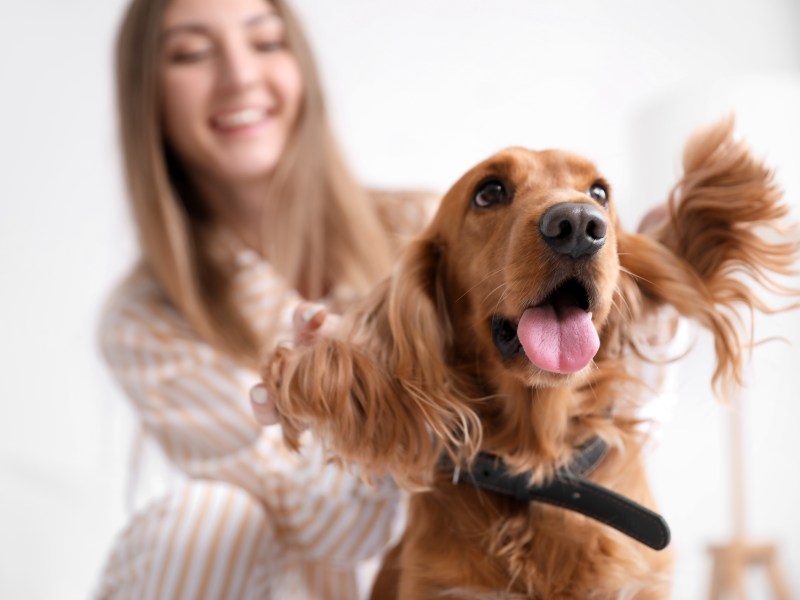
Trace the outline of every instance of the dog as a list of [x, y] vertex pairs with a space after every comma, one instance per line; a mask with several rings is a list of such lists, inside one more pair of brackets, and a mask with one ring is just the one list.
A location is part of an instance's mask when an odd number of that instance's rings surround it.
[[642, 448], [646, 440], [638, 411], [645, 384], [638, 381], [636, 365], [647, 359], [646, 336], [667, 306], [711, 332], [717, 360], [710, 382], [721, 397], [740, 385], [751, 334], [745, 316], [770, 309], [762, 298], [764, 290], [795, 294], [778, 281], [796, 262], [799, 245], [764, 231], [785, 232], [787, 209], [771, 174], [735, 136], [732, 117], [692, 136], [683, 154], [684, 175], [669, 194], [664, 222], [647, 235], [627, 232], [621, 226], [611, 186], [589, 159], [564, 151], [508, 148], [472, 168], [447, 192], [427, 229], [408, 244], [394, 271], [351, 314], [345, 315], [337, 332], [306, 347], [277, 349], [264, 364], [263, 379], [277, 406], [286, 441], [294, 447], [307, 427], [342, 461], [358, 463], [368, 473], [390, 473], [410, 494], [406, 530], [385, 559], [372, 593], [375, 599], [616, 598], [667, 598], [671, 565], [668, 528], [656, 511], [643, 464]]

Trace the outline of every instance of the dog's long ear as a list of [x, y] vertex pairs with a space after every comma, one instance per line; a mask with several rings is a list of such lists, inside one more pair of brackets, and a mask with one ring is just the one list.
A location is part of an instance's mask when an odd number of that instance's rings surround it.
[[392, 350], [391, 363], [396, 377], [405, 383], [417, 382], [424, 387], [443, 387], [447, 385], [446, 355], [452, 339], [452, 328], [443, 281], [443, 249], [434, 238], [420, 238], [409, 243], [391, 279], [387, 297], [386, 316]]
[[311, 347], [296, 351], [279, 350], [265, 370], [264, 377], [271, 394], [275, 394], [285, 436], [291, 445], [296, 445], [299, 432], [307, 425], [337, 455], [360, 464], [370, 473], [391, 472], [397, 481], [412, 490], [427, 486], [442, 451], [465, 447], [467, 453], [475, 452], [480, 434], [480, 422], [456, 391], [446, 364], [450, 327], [440, 282], [440, 254], [436, 243], [429, 239], [420, 238], [409, 245], [390, 279], [379, 286], [357, 311], [346, 319], [336, 337], [321, 339]]
[[621, 234], [619, 244], [621, 264], [635, 279], [643, 294], [643, 303], [671, 304], [684, 316], [694, 319], [713, 334], [717, 361], [713, 381], [716, 392], [724, 394], [732, 384], [741, 384], [743, 361], [752, 338], [751, 325], [754, 312], [775, 312], [762, 300], [765, 292], [797, 296], [797, 291], [789, 289], [776, 281], [776, 276], [790, 275], [800, 249], [799, 243], [787, 241], [787, 207], [781, 203], [781, 193], [773, 181], [772, 173], [753, 157], [745, 144], [734, 136], [734, 121], [731, 117], [695, 134], [687, 145], [683, 158], [684, 175], [672, 191], [668, 201], [669, 217], [652, 238], [639, 235]]
[[453, 326], [447, 289], [444, 247], [435, 237], [421, 237], [409, 245], [391, 281], [386, 314], [392, 345], [391, 367], [402, 393], [402, 397], [423, 420], [426, 428], [434, 435], [438, 452], [443, 447], [449, 450], [457, 449], [469, 457], [476, 452], [480, 442], [481, 429], [479, 419], [468, 406], [469, 400], [460, 395], [461, 386], [456, 380], [457, 374], [447, 365], [447, 356], [452, 353]]

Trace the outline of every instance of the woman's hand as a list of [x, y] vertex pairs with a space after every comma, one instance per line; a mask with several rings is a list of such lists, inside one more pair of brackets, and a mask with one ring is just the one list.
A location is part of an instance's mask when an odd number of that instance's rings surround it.
[[[319, 336], [330, 335], [336, 328], [340, 320], [338, 315], [329, 314], [327, 308], [323, 305], [307, 302], [301, 302], [295, 310], [293, 315], [294, 341], [295, 347], [312, 344]], [[250, 390], [251, 407], [256, 421], [263, 426], [279, 423], [278, 413], [274, 401], [269, 395], [263, 383], [259, 383]]]

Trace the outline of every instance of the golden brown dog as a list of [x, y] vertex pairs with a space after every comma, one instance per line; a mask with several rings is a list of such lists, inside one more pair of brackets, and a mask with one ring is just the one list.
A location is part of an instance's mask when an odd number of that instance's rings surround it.
[[[718, 390], [739, 382], [750, 334], [743, 314], [765, 309], [757, 289], [782, 290], [771, 277], [788, 272], [797, 256], [797, 244], [765, 241], [764, 229], [779, 230], [786, 213], [769, 172], [732, 135], [732, 119], [694, 136], [684, 153], [684, 175], [668, 199], [668, 220], [651, 236], [632, 234], [621, 229], [609, 184], [590, 161], [567, 152], [508, 149], [472, 168], [450, 189], [426, 231], [408, 246], [393, 275], [344, 320], [336, 336], [294, 351], [279, 349], [265, 367], [264, 379], [277, 404], [287, 441], [296, 444], [300, 430], [309, 426], [334, 454], [360, 464], [370, 473], [390, 472], [399, 483], [412, 491], [406, 532], [387, 558], [372, 594], [377, 598], [667, 598], [670, 561], [666, 534], [656, 515], [638, 506], [654, 506], [643, 469], [635, 371], [649, 323], [662, 305], [670, 305], [713, 333], [717, 361], [713, 381]], [[475, 470], [476, 461], [489, 466], [484, 476], [509, 480], [522, 497], [469, 484], [483, 476]], [[603, 452], [581, 467], [587, 449], [600, 440]], [[596, 493], [603, 507], [580, 506], [585, 494]]]

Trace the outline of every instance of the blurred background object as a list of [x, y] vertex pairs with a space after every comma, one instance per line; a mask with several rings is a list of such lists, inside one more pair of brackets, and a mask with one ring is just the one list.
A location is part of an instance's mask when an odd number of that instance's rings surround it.
[[[558, 3], [511, 0], [490, 4], [475, 0], [343, 1], [294, 0], [317, 51], [334, 122], [351, 163], [366, 182], [383, 187], [424, 187], [443, 192], [467, 167], [506, 145], [568, 148], [591, 157], [612, 182], [625, 225], [632, 229], [650, 205], [663, 199], [680, 172], [680, 149], [693, 128], [734, 112], [741, 134], [775, 171], [800, 219], [800, 3], [793, 1], [658, 0], [653, 2], [570, 0]], [[124, 0], [45, 0], [0, 7], [0, 272], [4, 276], [0, 322], [0, 533], [0, 598], [87, 598], [116, 531], [124, 524], [127, 464], [133, 432], [131, 413], [99, 362], [95, 341], [96, 316], [108, 291], [136, 254], [124, 203], [113, 118], [111, 46]], [[728, 410], [712, 397], [708, 384], [711, 362], [707, 339], [698, 334], [696, 347], [681, 365], [676, 385], [678, 400], [652, 456], [651, 479], [663, 513], [672, 525], [677, 561], [673, 597], [677, 600], [706, 596], [712, 571], [706, 545], [730, 539], [732, 517]], [[797, 374], [800, 363], [800, 315], [758, 319], [758, 337], [782, 336], [788, 342], [771, 342], [755, 348], [742, 403], [747, 534], [774, 542], [791, 589], [800, 594], [800, 490], [791, 448], [800, 414]], [[771, 598], [766, 576], [756, 572], [746, 581], [750, 598]]]

